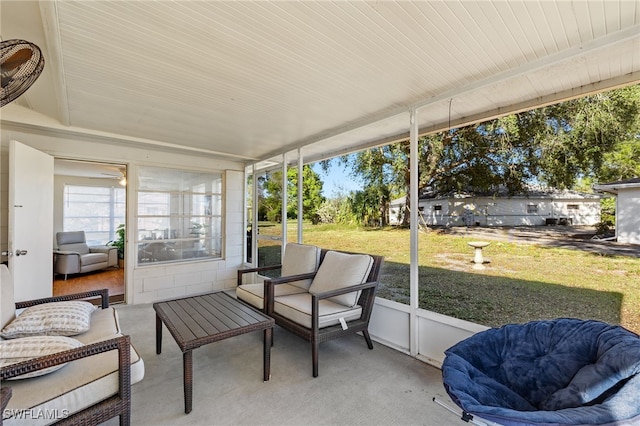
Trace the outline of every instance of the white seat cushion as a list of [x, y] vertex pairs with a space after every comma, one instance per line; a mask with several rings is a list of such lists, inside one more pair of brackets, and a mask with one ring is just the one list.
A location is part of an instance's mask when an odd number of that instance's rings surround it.
[[121, 335], [121, 331], [119, 327], [119, 322], [116, 310], [112, 306], [105, 309], [96, 309], [91, 316], [91, 326], [89, 330], [73, 337], [86, 345], [100, 341], [106, 340], [113, 337]]
[[[236, 297], [241, 300], [261, 310], [264, 309], [264, 283], [260, 283], [256, 284], [244, 284], [236, 288]], [[277, 296], [293, 294], [304, 292], [306, 291], [297, 286], [286, 284], [283, 284], [275, 286], [275, 295]]]
[[[312, 297], [310, 293], [306, 292], [297, 294], [277, 297], [274, 300], [274, 311], [279, 314], [307, 328], [311, 328], [311, 305]], [[319, 328], [322, 328], [340, 323], [340, 317], [347, 321], [357, 319], [360, 317], [362, 310], [361, 306], [348, 307], [343, 304], [338, 303], [328, 300], [319, 300]]]
[[[45, 425], [61, 419], [52, 419], [45, 416], [19, 419], [14, 417], [8, 418], [12, 413], [29, 411], [33, 413], [47, 413], [63, 417], [65, 413], [74, 413], [90, 406], [117, 393], [118, 389], [118, 351], [114, 350], [85, 358], [68, 363], [64, 368], [44, 376], [10, 382], [13, 394], [3, 414], [3, 422], [4, 426], [13, 425], [21, 426], [28, 425]], [[144, 364], [135, 349], [131, 346], [131, 384], [139, 382], [144, 377]]]
[[[365, 283], [373, 265], [373, 258], [365, 254], [349, 254], [332, 251], [328, 251], [325, 256], [309, 289], [310, 293], [315, 294], [359, 284]], [[332, 301], [343, 304], [350, 307], [354, 307], [357, 303], [360, 292], [353, 292], [331, 298]]]

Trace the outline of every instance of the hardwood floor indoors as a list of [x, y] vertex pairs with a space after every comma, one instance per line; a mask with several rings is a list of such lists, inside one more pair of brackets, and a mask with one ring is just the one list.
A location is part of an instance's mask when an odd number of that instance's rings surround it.
[[63, 295], [96, 289], [109, 288], [109, 303], [124, 303], [124, 268], [110, 268], [104, 270], [87, 273], [69, 275], [65, 281], [64, 275], [55, 275], [53, 285], [53, 296]]

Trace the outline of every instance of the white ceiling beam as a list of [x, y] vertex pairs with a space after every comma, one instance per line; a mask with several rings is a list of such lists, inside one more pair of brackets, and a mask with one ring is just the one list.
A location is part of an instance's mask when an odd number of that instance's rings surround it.
[[174, 143], [170, 143], [126, 136], [105, 132], [69, 127], [63, 127], [59, 125], [51, 124], [47, 124], [27, 123], [21, 120], [13, 120], [4, 114], [0, 122], [4, 130], [10, 130], [25, 131], [48, 136], [57, 136], [65, 138], [85, 140], [102, 141], [111, 144], [121, 144], [129, 147], [133, 146], [146, 149], [159, 148], [177, 152], [211, 156], [213, 158], [221, 158], [248, 163], [259, 160], [256, 158], [218, 151], [187, 146]]
[[39, 1], [41, 18], [47, 47], [48, 57], [48, 61], [47, 65], [51, 70], [53, 78], [55, 82], [54, 89], [57, 102], [58, 117], [61, 124], [67, 126], [71, 125], [66, 83], [62, 55], [62, 47], [58, 22], [57, 1]]

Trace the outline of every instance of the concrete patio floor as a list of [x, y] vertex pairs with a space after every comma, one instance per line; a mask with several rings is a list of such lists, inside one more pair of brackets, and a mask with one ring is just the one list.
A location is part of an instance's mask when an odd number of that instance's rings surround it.
[[[117, 308], [123, 332], [130, 335], [132, 342], [143, 358], [146, 370], [144, 380], [132, 386], [132, 424], [137, 425], [378, 425], [448, 425], [465, 424], [460, 418], [432, 401], [435, 396], [453, 406], [442, 385], [440, 370], [402, 353], [374, 342], [374, 349], [369, 351], [362, 336], [352, 336], [321, 344], [319, 355], [319, 377], [314, 379], [311, 373], [311, 350], [307, 342], [277, 327], [274, 332], [275, 344], [271, 353], [271, 381], [262, 382], [262, 332], [254, 332], [198, 348], [193, 353], [193, 412], [184, 414], [182, 354], [170, 334], [164, 329], [162, 355], [155, 354], [155, 313], [151, 305], [121, 305]], [[118, 425], [118, 418], [109, 420], [108, 425]]]

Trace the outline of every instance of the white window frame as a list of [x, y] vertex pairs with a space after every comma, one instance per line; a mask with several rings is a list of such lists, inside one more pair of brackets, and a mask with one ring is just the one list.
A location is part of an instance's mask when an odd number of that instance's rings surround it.
[[224, 228], [224, 174], [220, 172], [208, 172], [140, 166], [138, 171], [136, 241], [137, 265], [142, 266], [199, 260], [222, 259], [225, 235]]
[[[116, 236], [116, 230], [120, 224], [124, 224], [126, 219], [126, 189], [121, 187], [111, 186], [112, 187], [105, 186], [68, 183], [64, 185], [63, 202], [63, 231], [67, 232], [72, 231], [85, 231], [86, 240], [89, 245], [103, 245], [110, 241], [114, 240]], [[75, 192], [71, 193], [70, 188], [81, 188], [86, 189], [85, 195], [90, 196], [108, 196], [108, 201], [99, 204], [109, 204], [109, 211], [108, 215], [95, 214], [101, 210], [97, 206], [95, 200], [87, 201], [70, 200], [70, 195], [77, 195], [81, 196], [82, 193]], [[86, 204], [94, 214], [80, 216], [70, 216], [69, 211], [71, 204]], [[100, 233], [107, 233], [106, 238], [101, 238], [97, 239], [93, 236]], [[97, 192], [109, 191], [108, 194], [101, 194]], [[89, 223], [97, 223], [95, 228]], [[117, 210], [121, 204], [121, 211]], [[91, 193], [92, 189], [96, 192]], [[86, 224], [81, 225], [82, 221]], [[104, 227], [105, 221], [107, 226]]]

